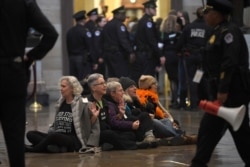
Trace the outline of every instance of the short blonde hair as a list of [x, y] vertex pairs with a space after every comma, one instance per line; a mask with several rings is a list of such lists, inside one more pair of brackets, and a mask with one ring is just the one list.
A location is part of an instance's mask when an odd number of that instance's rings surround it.
[[72, 76], [62, 76], [59, 81], [59, 88], [61, 83], [64, 79], [65, 80], [68, 82], [69, 86], [71, 86], [73, 89], [73, 94], [74, 96], [78, 96], [81, 95], [82, 91], [83, 93], [83, 88], [82, 86], [76, 77]]
[[116, 81], [109, 81], [111, 82], [107, 82], [107, 95], [111, 95], [111, 92], [114, 92], [118, 89], [116, 88], [120, 86], [121, 87], [122, 87], [120, 83]]

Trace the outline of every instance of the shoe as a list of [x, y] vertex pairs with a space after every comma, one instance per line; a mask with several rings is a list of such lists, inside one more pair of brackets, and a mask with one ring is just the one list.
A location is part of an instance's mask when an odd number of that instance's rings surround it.
[[108, 143], [104, 143], [104, 145], [103, 143], [101, 147], [102, 151], [108, 151], [113, 150], [114, 146], [113, 145]]
[[50, 153], [62, 153], [67, 152], [67, 148], [64, 146], [50, 145], [47, 146], [47, 151]]
[[33, 146], [31, 145], [25, 145], [25, 152], [33, 152]]
[[85, 147], [87, 148], [83, 148], [79, 150], [79, 153], [84, 154], [93, 154], [101, 152], [101, 148], [99, 147]]
[[150, 144], [151, 143], [145, 142], [136, 142], [137, 149], [146, 149], [151, 147]]
[[157, 141], [156, 140], [155, 136], [153, 135], [147, 135], [143, 140], [142, 142], [146, 142], [149, 143]]
[[174, 136], [176, 137], [163, 138], [159, 140], [158, 144], [162, 146], [175, 146], [184, 145], [185, 141], [184, 137], [182, 136]]
[[197, 142], [197, 135], [188, 135], [190, 136], [186, 135], [183, 135], [184, 140], [184, 144], [186, 145], [190, 145], [198, 143]]

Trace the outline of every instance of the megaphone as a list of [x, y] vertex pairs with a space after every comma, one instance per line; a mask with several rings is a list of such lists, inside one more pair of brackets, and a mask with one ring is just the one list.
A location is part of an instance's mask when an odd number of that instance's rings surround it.
[[244, 118], [245, 113], [246, 109], [247, 108], [243, 105], [242, 105], [239, 107], [233, 108], [229, 108], [221, 106], [220, 105], [219, 103], [215, 101], [215, 102], [208, 101], [204, 100], [201, 100], [199, 106], [202, 109], [206, 112], [213, 115], [218, 116], [222, 118], [228, 122], [233, 128], [234, 131], [237, 131], [241, 125]]

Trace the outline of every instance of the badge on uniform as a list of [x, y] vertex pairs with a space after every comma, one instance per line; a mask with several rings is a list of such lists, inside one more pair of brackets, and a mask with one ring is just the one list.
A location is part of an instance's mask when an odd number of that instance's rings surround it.
[[197, 69], [193, 79], [193, 82], [197, 83], [201, 83], [200, 82], [203, 76], [204, 72], [202, 70], [198, 69], [198, 71]]
[[216, 36], [214, 35], [212, 35], [209, 40], [209, 44], [213, 44], [215, 42]]
[[152, 22], [147, 22], [147, 26], [148, 28], [152, 28]]
[[91, 36], [91, 32], [88, 32], [86, 33], [87, 37], [91, 38], [92, 34]]
[[95, 32], [95, 36], [100, 36], [100, 31], [98, 30], [96, 31]]
[[125, 26], [122, 25], [121, 27], [121, 31], [125, 32], [126, 29]]
[[227, 33], [224, 38], [225, 42], [228, 44], [232, 43], [233, 41], [233, 35], [231, 33]]

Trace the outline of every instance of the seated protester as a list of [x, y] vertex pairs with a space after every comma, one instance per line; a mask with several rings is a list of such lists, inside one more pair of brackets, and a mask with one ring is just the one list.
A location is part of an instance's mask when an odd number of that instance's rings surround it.
[[99, 116], [98, 114], [96, 118], [97, 119], [99, 119], [101, 132], [100, 133], [100, 144], [103, 151], [116, 150], [133, 150], [138, 148], [136, 144], [136, 138], [134, 133], [132, 132], [125, 132], [116, 130], [112, 130], [110, 125], [109, 124], [109, 102], [102, 97], [106, 94], [106, 92], [107, 86], [103, 75], [98, 73], [93, 73], [95, 74], [91, 74], [88, 78], [88, 85], [92, 93], [88, 96], [88, 100], [96, 104], [100, 110]]
[[125, 110], [126, 106], [123, 98], [124, 92], [122, 87], [120, 83], [115, 81], [112, 81], [107, 83], [107, 93], [105, 97], [110, 103], [109, 104], [109, 123], [112, 129], [114, 130], [123, 131], [134, 132], [136, 136], [136, 141], [138, 141], [138, 144], [149, 144], [150, 147], [156, 147], [157, 143], [152, 130], [152, 123], [147, 115], [136, 117], [128, 116], [125, 114]]
[[70, 76], [62, 76], [59, 83], [60, 86], [61, 96], [58, 101], [56, 111], [54, 122], [50, 128], [48, 133], [44, 133], [39, 131], [28, 131], [27, 136], [28, 141], [33, 145], [29, 146], [26, 146], [26, 152], [35, 152], [44, 153], [48, 152], [52, 153], [69, 152], [79, 151], [81, 153], [92, 153], [99, 152], [98, 148], [99, 144], [100, 131], [99, 120], [95, 120], [91, 117], [95, 117], [99, 112], [96, 108], [95, 104], [89, 104], [87, 99], [83, 99], [81, 95], [83, 89], [76, 77]]
[[[159, 99], [157, 91], [157, 82], [155, 78], [150, 75], [142, 75], [139, 80], [138, 84], [140, 88], [136, 90], [136, 93], [139, 98], [140, 103], [145, 109], [154, 119], [153, 118], [154, 128], [154, 132], [155, 136], [159, 138], [163, 138], [164, 139], [160, 141], [160, 144], [165, 145], [173, 145], [194, 144], [196, 141], [197, 136], [186, 136], [184, 131], [180, 129], [179, 124], [176, 120], [174, 120], [170, 114], [162, 106], [159, 101]], [[173, 138], [168, 138], [171, 137]]]

